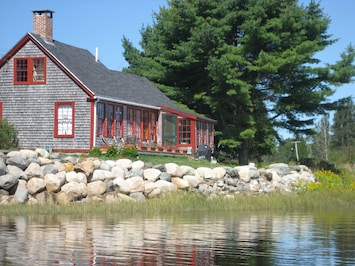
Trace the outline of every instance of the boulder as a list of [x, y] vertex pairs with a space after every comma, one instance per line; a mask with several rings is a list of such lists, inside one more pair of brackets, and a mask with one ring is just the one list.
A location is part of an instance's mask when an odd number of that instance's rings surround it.
[[44, 190], [46, 188], [46, 184], [43, 178], [33, 177], [27, 183], [27, 189], [29, 193], [30, 194], [32, 195], [39, 192]]
[[59, 191], [60, 191], [61, 187], [61, 181], [56, 175], [52, 174], [47, 174], [44, 178], [44, 180], [46, 185], [46, 189], [48, 192], [52, 192], [55, 193]]
[[20, 156], [12, 156], [8, 158], [7, 157], [6, 164], [9, 165], [13, 165], [23, 170], [25, 170], [28, 166], [30, 163], [29, 161]]
[[175, 163], [167, 163], [165, 164], [166, 172], [169, 174], [174, 177], [181, 177], [183, 176], [183, 172], [180, 167], [180, 166]]
[[0, 176], [0, 189], [8, 190], [10, 189], [17, 184], [19, 180], [18, 176], [16, 176], [12, 174], [7, 174]]
[[88, 177], [94, 172], [95, 168], [95, 163], [91, 160], [86, 160], [84, 161], [74, 165], [74, 171], [78, 172], [82, 172]]
[[171, 182], [173, 184], [179, 189], [185, 190], [186, 189], [190, 187], [190, 185], [188, 181], [179, 177], [172, 177]]
[[130, 193], [139, 192], [143, 192], [145, 187], [144, 185], [144, 181], [142, 177], [138, 176], [133, 176], [133, 177], [126, 179], [126, 181], [130, 188]]
[[161, 171], [159, 169], [149, 168], [144, 170], [143, 175], [144, 179], [150, 181], [154, 182], [159, 179], [160, 174], [161, 176]]
[[123, 169], [131, 169], [132, 167], [132, 161], [129, 159], [120, 159], [116, 161], [116, 166], [117, 166]]
[[14, 195], [14, 199], [16, 203], [24, 203], [28, 200], [29, 194], [29, 193], [26, 186], [27, 184], [25, 180], [19, 180], [16, 191]]
[[42, 180], [44, 176], [44, 172], [43, 170], [40, 166], [39, 164], [32, 162], [32, 164], [31, 162], [27, 168], [26, 167], [25, 173], [29, 179], [34, 178], [42, 178]]
[[91, 182], [96, 181], [101, 181], [113, 179], [116, 177], [113, 172], [105, 170], [97, 169], [95, 170], [94, 171], [91, 180]]
[[105, 182], [101, 181], [98, 180], [87, 184], [87, 194], [88, 196], [92, 196], [103, 195], [106, 191], [106, 186]]
[[127, 195], [131, 192], [131, 190], [130, 186], [123, 177], [119, 176], [120, 177], [116, 177], [113, 181], [114, 190]]

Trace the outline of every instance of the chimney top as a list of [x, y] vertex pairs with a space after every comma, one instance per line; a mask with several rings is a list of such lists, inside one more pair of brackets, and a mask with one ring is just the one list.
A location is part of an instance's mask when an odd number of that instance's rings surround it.
[[39, 35], [47, 41], [50, 42], [54, 41], [53, 40], [53, 15], [54, 11], [48, 10], [33, 10], [33, 29], [34, 33]]

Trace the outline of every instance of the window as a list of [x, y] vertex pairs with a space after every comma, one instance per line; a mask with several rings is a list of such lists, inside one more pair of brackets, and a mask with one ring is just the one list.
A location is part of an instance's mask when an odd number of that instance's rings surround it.
[[123, 107], [119, 106], [114, 107], [116, 108], [115, 117], [116, 125], [115, 134], [117, 138], [122, 138], [121, 131], [122, 133], [122, 108]]
[[14, 61], [14, 84], [45, 84], [46, 80], [46, 58], [15, 58]]
[[62, 102], [60, 103], [55, 103], [55, 137], [74, 137], [74, 102]]
[[105, 107], [104, 103], [98, 103], [97, 106], [97, 134], [100, 135], [98, 136], [103, 135], [104, 131], [105, 112]]
[[106, 136], [112, 137], [114, 136], [113, 132], [115, 127], [114, 126], [114, 106], [110, 104], [107, 104], [106, 107], [107, 124], [106, 131]]
[[190, 120], [186, 119], [179, 119], [179, 144], [190, 144], [191, 142], [191, 131]]

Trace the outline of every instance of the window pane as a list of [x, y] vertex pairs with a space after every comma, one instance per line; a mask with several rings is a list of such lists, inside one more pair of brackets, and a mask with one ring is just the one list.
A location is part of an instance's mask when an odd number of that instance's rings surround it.
[[43, 58], [41, 59], [34, 59], [33, 62], [33, 81], [44, 81], [44, 60]]
[[72, 105], [70, 104], [62, 104], [58, 105], [58, 135], [72, 135], [73, 131], [72, 121], [73, 119], [72, 109]]
[[105, 105], [102, 103], [98, 103], [97, 106], [97, 133], [98, 135], [102, 135], [103, 133], [103, 128], [105, 113]]
[[27, 59], [17, 59], [16, 62], [16, 81], [19, 82], [26, 82], [28, 78], [27, 71], [27, 67], [28, 67], [27, 63]]

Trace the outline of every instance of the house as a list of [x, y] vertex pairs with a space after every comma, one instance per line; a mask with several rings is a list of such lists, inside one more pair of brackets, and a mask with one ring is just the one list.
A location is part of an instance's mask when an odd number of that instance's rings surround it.
[[89, 51], [60, 42], [53, 39], [53, 11], [47, 10], [34, 10], [33, 15], [33, 33], [28, 33], [0, 60], [0, 116], [14, 125], [18, 133], [20, 148], [50, 147], [54, 151], [61, 152], [85, 152], [95, 147], [100, 147], [114, 144], [121, 140], [137, 145], [141, 144], [173, 147], [187, 151], [195, 150], [199, 145], [207, 145], [212, 148], [214, 144], [214, 130], [215, 120], [188, 112], [181, 109], [176, 105], [149, 81], [144, 77], [116, 71], [108, 69], [98, 60], [97, 55], [92, 55]]

